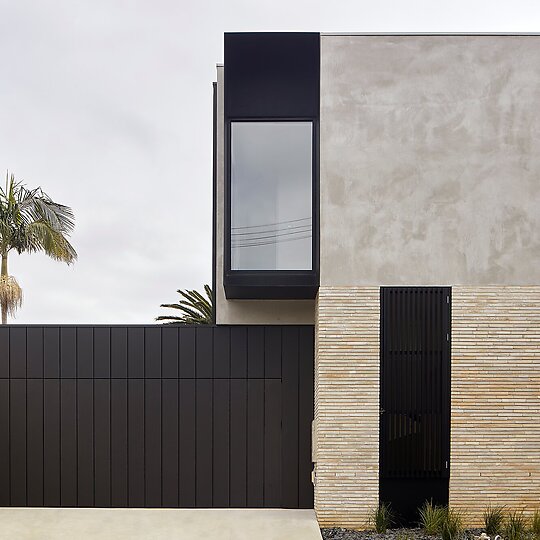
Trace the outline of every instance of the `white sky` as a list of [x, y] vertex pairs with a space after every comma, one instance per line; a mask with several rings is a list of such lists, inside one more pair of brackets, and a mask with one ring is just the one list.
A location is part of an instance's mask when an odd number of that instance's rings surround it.
[[151, 0], [0, 0], [0, 171], [8, 169], [31, 188], [39, 185], [57, 201], [72, 206], [76, 214], [76, 231], [72, 238], [80, 258], [71, 268], [40, 255], [10, 256], [10, 273], [16, 276], [25, 292], [24, 305], [14, 323], [151, 323], [160, 312], [159, 303], [176, 301], [178, 288], [200, 288], [211, 280], [211, 251], [212, 83], [215, 78], [215, 64], [223, 60], [223, 33], [227, 31], [429, 32], [540, 32], [540, 1], [428, 0], [379, 1], [253, 0], [189, 1]]

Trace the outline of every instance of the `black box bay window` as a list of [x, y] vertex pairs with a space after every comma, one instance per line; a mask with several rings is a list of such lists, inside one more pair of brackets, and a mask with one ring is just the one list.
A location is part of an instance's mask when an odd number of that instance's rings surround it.
[[251, 299], [274, 299], [315, 298], [318, 284], [318, 151], [319, 71], [319, 34], [259, 34], [225, 34], [225, 129], [226, 153], [224, 268], [224, 287], [228, 298]]

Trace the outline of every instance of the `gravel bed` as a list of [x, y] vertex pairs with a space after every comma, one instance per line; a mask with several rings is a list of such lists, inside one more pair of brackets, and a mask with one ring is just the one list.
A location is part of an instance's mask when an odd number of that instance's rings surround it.
[[[324, 540], [436, 540], [438, 537], [425, 534], [422, 528], [414, 528], [388, 529], [386, 533], [377, 533], [372, 530], [358, 531], [339, 528], [324, 528], [320, 530]], [[479, 528], [465, 531], [465, 538], [472, 538], [473, 535], [478, 535], [482, 532]]]

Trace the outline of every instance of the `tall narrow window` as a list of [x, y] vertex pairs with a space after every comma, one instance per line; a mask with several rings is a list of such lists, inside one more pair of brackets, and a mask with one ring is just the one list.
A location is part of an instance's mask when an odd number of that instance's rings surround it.
[[312, 270], [312, 123], [303, 121], [288, 121], [260, 122], [231, 122], [231, 270]]

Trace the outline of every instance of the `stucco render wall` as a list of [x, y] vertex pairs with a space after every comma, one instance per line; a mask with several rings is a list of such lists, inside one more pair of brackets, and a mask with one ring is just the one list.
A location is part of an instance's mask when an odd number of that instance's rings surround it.
[[540, 36], [355, 36], [321, 35], [320, 183], [321, 193], [321, 234], [320, 251], [321, 285], [531, 285], [540, 284], [540, 76]]
[[506, 505], [510, 509], [526, 509], [529, 514], [540, 505], [540, 286], [532, 287], [454, 287], [452, 295], [452, 392], [450, 504], [464, 509], [469, 523], [481, 524], [483, 511], [487, 505]]
[[315, 465], [315, 510], [321, 526], [339, 526], [355, 528], [365, 528], [371, 511], [378, 505], [379, 435], [379, 333], [380, 294], [378, 287], [320, 287], [317, 303], [315, 378], [315, 416], [313, 450]]

